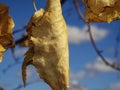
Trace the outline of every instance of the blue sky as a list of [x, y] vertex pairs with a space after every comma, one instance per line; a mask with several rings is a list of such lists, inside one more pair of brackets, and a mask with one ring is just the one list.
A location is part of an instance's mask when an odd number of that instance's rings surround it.
[[[63, 6], [63, 15], [65, 18], [68, 28], [69, 36], [70, 66], [70, 82], [71, 86], [75, 86], [80, 89], [76, 89], [73, 90], [77, 90], [81, 89], [82, 90], [120, 90], [120, 73], [116, 71], [105, 65], [104, 64], [100, 59], [96, 53], [91, 43], [87, 32], [87, 28], [84, 23], [80, 20], [73, 3], [73, 0], [68, 0]], [[95, 40], [98, 47], [102, 50], [104, 50], [103, 54], [106, 59], [111, 61], [115, 60], [114, 55], [114, 49], [116, 42], [115, 40], [119, 29], [120, 29], [120, 21], [115, 21], [109, 24], [107, 23], [93, 23], [91, 24], [93, 36]], [[21, 67], [22, 63], [16, 64], [13, 63], [15, 63], [10, 50], [7, 50], [4, 55], [2, 64], [1, 62], [0, 65], [0, 86], [4, 88], [6, 89], [4, 90], [15, 90], [14, 88], [18, 87], [19, 85], [23, 85], [22, 79], [21, 76]], [[11, 16], [13, 17], [15, 24], [14, 30], [20, 29], [22, 26], [27, 24], [31, 16], [33, 15], [34, 11], [32, 4], [32, 0], [0, 0], [0, 2], [7, 4], [9, 7], [9, 11]], [[39, 78], [33, 66], [29, 66], [27, 72], [28, 70], [28, 78], [27, 82], [33, 82], [35, 81], [36, 83], [28, 85], [26, 88], [22, 88], [19, 90], [50, 90], [49, 86], [42, 81], [43, 80], [37, 79]], [[24, 54], [27, 49], [16, 46], [15, 50], [15, 55], [19, 57], [19, 61], [22, 62], [24, 58]], [[40, 8], [44, 8], [45, 6], [46, 0], [35, 0], [37, 4], [38, 9]], [[14, 35], [15, 40], [16, 39], [20, 38], [23, 33], [25, 33], [25, 29], [23, 31], [19, 33]], [[84, 6], [81, 5], [82, 12], [84, 10]], [[10, 66], [12, 63], [14, 67], [9, 68], [9, 64]], [[7, 68], [8, 68], [6, 72], [2, 72]], [[38, 80], [40, 81], [36, 81], [36, 79]]]

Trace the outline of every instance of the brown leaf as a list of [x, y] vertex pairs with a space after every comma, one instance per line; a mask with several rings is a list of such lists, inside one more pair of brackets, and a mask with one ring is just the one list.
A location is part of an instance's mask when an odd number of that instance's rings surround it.
[[87, 19], [91, 22], [108, 22], [108, 23], [114, 20], [120, 19], [120, 0], [84, 0], [84, 2], [86, 6], [86, 15]]
[[29, 44], [30, 48], [26, 54], [25, 59], [22, 66], [22, 73], [24, 84], [25, 86], [26, 82], [26, 69], [27, 65], [31, 64], [34, 65], [38, 72], [40, 77], [48, 84], [49, 84], [52, 89], [53, 90], [67, 90], [67, 89], [69, 86], [69, 67], [68, 44], [68, 38], [66, 24], [62, 15], [61, 5], [60, 4], [60, 0], [48, 0], [46, 10], [41, 9], [36, 12], [35, 13], [32, 17], [28, 25], [27, 32], [28, 32]]
[[26, 34], [24, 34], [19, 42], [19, 46], [22, 47], [28, 47], [29, 46], [28, 35]]
[[12, 30], [14, 26], [14, 23], [12, 19], [8, 14], [10, 14], [8, 12], [8, 8], [5, 4], [1, 4], [0, 2], [0, 63], [2, 60], [2, 56], [3, 54], [6, 50], [7, 49], [10, 47], [13, 47], [14, 45], [14, 41], [12, 35]]

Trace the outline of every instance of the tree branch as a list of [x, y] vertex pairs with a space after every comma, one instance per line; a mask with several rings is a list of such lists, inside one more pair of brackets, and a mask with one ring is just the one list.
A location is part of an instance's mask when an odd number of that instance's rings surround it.
[[90, 24], [87, 19], [83, 16], [80, 9], [78, 0], [74, 0], [74, 4], [76, 9], [78, 13], [78, 14], [83, 21], [84, 22], [85, 22], [88, 28], [89, 36], [92, 44], [97, 54], [105, 64], [116, 70], [120, 72], [120, 68], [117, 64], [113, 63], [109, 63], [104, 57], [101, 53], [101, 52], [97, 47], [92, 35]]
[[63, 5], [67, 0], [61, 0], [61, 4]]
[[114, 55], [117, 60], [119, 60], [119, 55], [120, 51], [119, 53], [120, 41], [120, 30], [119, 28], [116, 38], [116, 42], [115, 51], [115, 55]]

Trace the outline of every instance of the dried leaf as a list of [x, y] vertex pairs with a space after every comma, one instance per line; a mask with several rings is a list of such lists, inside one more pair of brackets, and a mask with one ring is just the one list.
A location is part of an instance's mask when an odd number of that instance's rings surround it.
[[29, 46], [28, 35], [26, 34], [24, 34], [19, 42], [19, 46], [22, 47], [28, 47]]
[[108, 22], [108, 23], [114, 20], [120, 19], [120, 0], [84, 0], [84, 2], [86, 6], [86, 15], [87, 19], [91, 22]]
[[2, 60], [2, 56], [3, 54], [6, 50], [7, 49], [10, 47], [13, 47], [14, 45], [14, 41], [12, 35], [12, 30], [14, 26], [14, 23], [12, 19], [8, 14], [10, 14], [8, 12], [8, 8], [5, 4], [1, 4], [0, 2], [0, 63]]
[[24, 84], [25, 86], [26, 82], [26, 69], [27, 65], [31, 64], [34, 65], [38, 72], [40, 77], [48, 84], [51, 86], [52, 90], [67, 90], [67, 89], [69, 86], [69, 64], [68, 57], [69, 59], [68, 52], [68, 38], [66, 24], [62, 15], [61, 5], [60, 4], [60, 0], [48, 0], [46, 10], [41, 9], [36, 12], [35, 13], [32, 17], [28, 25], [27, 29], [29, 41], [29, 44], [30, 48], [26, 54], [25, 59], [22, 66], [22, 73]]

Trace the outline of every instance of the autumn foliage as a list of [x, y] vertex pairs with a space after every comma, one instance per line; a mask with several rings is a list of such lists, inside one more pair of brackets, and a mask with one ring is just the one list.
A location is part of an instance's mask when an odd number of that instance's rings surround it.
[[[62, 12], [60, 0], [47, 0], [46, 9], [41, 9], [36, 11], [31, 18], [27, 26], [27, 34], [28, 38], [26, 39], [27, 45], [30, 49], [26, 52], [22, 67], [22, 74], [24, 85], [26, 85], [26, 67], [30, 64], [34, 66], [39, 74], [40, 78], [42, 78], [52, 89], [53, 90], [67, 90], [69, 87], [69, 64], [68, 35], [66, 24], [62, 15]], [[106, 22], [110, 23], [114, 20], [120, 19], [120, 0], [84, 0], [85, 9], [85, 13], [87, 22]], [[14, 40], [12, 34], [12, 30], [14, 26], [14, 21], [13, 23], [12, 17], [9, 16], [9, 7], [4, 4], [0, 4], [0, 62], [2, 61], [2, 57], [4, 53], [9, 47], [13, 47], [14, 45]]]
[[9, 11], [8, 8], [9, 10], [8, 6], [4, 5], [5, 4], [0, 4], [0, 63], [2, 61], [2, 57], [4, 53], [6, 50], [7, 49], [10, 47], [13, 47], [14, 46], [14, 42], [12, 34], [12, 30], [14, 26], [14, 23], [12, 19], [9, 15]]
[[86, 8], [86, 16], [89, 22], [108, 22], [108, 23], [114, 20], [120, 19], [120, 0], [84, 0], [84, 1]]

